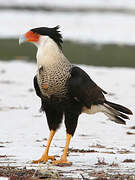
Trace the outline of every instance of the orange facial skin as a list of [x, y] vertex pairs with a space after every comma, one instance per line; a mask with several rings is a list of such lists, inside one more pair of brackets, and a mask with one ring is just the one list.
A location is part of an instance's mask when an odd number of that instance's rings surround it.
[[32, 31], [28, 31], [25, 35], [27, 41], [30, 42], [38, 42], [40, 35], [40, 34], [33, 33]]

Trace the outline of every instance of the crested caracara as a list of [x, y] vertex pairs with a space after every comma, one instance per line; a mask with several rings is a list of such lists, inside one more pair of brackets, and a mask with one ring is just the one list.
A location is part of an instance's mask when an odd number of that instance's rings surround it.
[[[91, 79], [87, 73], [80, 68], [70, 63], [64, 55], [62, 51], [62, 36], [59, 31], [59, 25], [53, 28], [43, 27], [35, 28], [30, 30], [19, 38], [19, 44], [25, 41], [34, 43], [37, 47], [37, 52], [36, 56], [37, 60], [37, 73], [34, 78], [34, 85], [37, 96], [39, 96], [41, 100], [41, 109], [46, 113], [47, 121], [50, 131], [50, 133], [48, 141], [47, 146], [43, 154], [39, 160], [33, 161], [35, 163], [46, 162], [50, 159], [54, 165], [63, 164], [72, 164], [67, 159], [67, 154], [70, 141], [71, 138], [74, 134], [78, 122], [78, 118], [81, 113], [85, 113], [92, 114], [99, 112], [103, 112], [109, 119], [117, 123], [121, 124], [125, 124], [125, 120], [130, 118], [125, 114], [132, 114], [132, 112], [127, 108], [123, 106], [107, 101], [104, 95], [106, 92], [102, 89]], [[56, 161], [54, 156], [48, 156], [49, 148], [54, 135], [62, 121], [63, 115], [66, 128], [66, 141], [64, 151], [60, 159]]]

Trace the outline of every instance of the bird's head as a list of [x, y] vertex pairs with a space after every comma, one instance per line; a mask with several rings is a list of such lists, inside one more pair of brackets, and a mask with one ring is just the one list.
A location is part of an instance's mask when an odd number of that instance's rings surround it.
[[40, 27], [32, 29], [25, 33], [25, 34], [20, 36], [19, 40], [19, 44], [21, 44], [25, 42], [31, 42], [37, 45], [38, 46], [40, 44], [42, 37], [48, 36], [50, 38], [57, 44], [60, 49], [62, 48], [62, 43], [63, 43], [62, 39], [62, 35], [61, 35], [59, 30], [59, 26], [57, 26], [52, 28], [44, 27]]

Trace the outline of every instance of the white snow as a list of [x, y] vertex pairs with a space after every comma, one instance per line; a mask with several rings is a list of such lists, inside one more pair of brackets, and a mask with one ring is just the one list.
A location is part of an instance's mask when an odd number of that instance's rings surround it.
[[10, 11], [0, 11], [0, 17], [0, 22], [1, 26], [0, 31], [0, 37], [4, 38], [17, 37], [26, 32], [32, 28], [43, 26], [54, 27], [52, 26], [60, 25], [63, 36], [66, 39], [84, 42], [95, 43], [109, 43], [126, 44], [135, 45], [135, 38], [134, 34], [135, 30], [135, 16], [126, 14], [114, 13], [116, 14], [110, 13], [76, 13], [42, 12], [17, 11]]
[[[0, 164], [5, 165], [34, 167], [31, 161], [39, 158], [44, 150], [43, 145], [46, 145], [48, 136], [49, 132], [45, 115], [39, 112], [40, 104], [39, 98], [35, 95], [35, 91], [30, 91], [33, 86], [33, 78], [36, 72], [36, 64], [24, 62], [18, 60], [17, 61], [7, 62], [0, 61], [0, 128], [0, 146], [5, 146], [0, 148], [0, 155], [7, 155], [7, 158], [0, 158]], [[79, 122], [74, 136], [70, 144], [70, 148], [79, 149], [84, 149], [97, 150], [97, 153], [77, 153], [73, 152], [69, 155], [68, 159], [73, 162], [73, 166], [64, 168], [58, 167], [54, 167], [49, 164], [49, 167], [55, 170], [65, 171], [65, 176], [68, 171], [68, 176], [80, 177], [81, 169], [87, 172], [92, 170], [107, 169], [111, 171], [126, 172], [124, 173], [134, 172], [135, 163], [122, 163], [123, 160], [128, 159], [135, 159], [134, 135], [127, 135], [128, 131], [134, 133], [135, 130], [128, 129], [135, 124], [135, 120], [134, 116], [131, 116], [131, 120], [127, 121], [127, 126], [116, 124], [110, 121], [103, 114], [99, 113], [95, 115], [90, 115], [82, 114], [79, 118]], [[84, 69], [99, 86], [110, 93], [114, 93], [113, 97], [108, 95], [105, 97], [110, 101], [122, 104], [130, 108], [135, 113], [134, 107], [135, 91], [135, 84], [134, 80], [135, 74], [135, 69], [123, 68], [110, 68], [86, 66], [82, 65], [80, 67]], [[62, 127], [58, 131], [55, 136], [50, 149], [50, 154], [61, 155], [65, 142], [65, 128], [62, 123]], [[105, 161], [110, 165], [101, 167], [96, 165], [99, 157], [100, 161], [104, 158]], [[118, 163], [120, 167], [110, 167], [112, 162]], [[48, 168], [47, 164], [41, 164], [39, 167]], [[105, 148], [93, 147], [98, 144], [103, 146]], [[130, 153], [123, 153], [129, 149]]]

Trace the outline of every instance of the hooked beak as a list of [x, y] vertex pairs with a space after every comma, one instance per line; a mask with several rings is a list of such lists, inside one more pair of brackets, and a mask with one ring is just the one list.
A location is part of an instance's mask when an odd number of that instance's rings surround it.
[[25, 36], [26, 35], [21, 35], [19, 39], [19, 45], [20, 45], [25, 42], [27, 42], [27, 40]]

